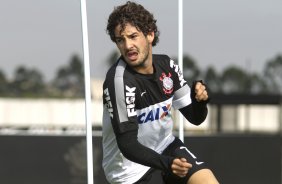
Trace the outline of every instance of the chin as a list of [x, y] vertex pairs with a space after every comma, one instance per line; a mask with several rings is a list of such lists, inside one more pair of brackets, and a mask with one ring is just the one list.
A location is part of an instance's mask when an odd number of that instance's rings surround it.
[[137, 59], [135, 60], [127, 60], [127, 63], [133, 66], [141, 64], [139, 63], [141, 62]]

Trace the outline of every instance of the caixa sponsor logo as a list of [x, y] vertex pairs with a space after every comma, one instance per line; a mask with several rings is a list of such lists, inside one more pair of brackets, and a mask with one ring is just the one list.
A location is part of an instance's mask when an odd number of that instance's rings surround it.
[[170, 110], [171, 106], [171, 104], [168, 104], [168, 105], [156, 108], [154, 108], [148, 112], [144, 112], [140, 114], [137, 118], [138, 118], [138, 123], [141, 124], [149, 122], [153, 122], [153, 121], [165, 118], [168, 114], [169, 115]]

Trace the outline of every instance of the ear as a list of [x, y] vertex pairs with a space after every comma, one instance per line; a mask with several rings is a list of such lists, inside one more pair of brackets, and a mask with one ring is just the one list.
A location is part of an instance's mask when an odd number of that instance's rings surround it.
[[154, 39], [154, 32], [152, 32], [154, 31], [150, 32], [147, 34], [147, 38], [150, 43], [152, 43]]

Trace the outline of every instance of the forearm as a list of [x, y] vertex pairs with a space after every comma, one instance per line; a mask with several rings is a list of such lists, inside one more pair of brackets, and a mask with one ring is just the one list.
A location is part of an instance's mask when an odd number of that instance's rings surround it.
[[191, 104], [183, 108], [179, 109], [180, 111], [187, 120], [191, 123], [195, 125], [199, 125], [206, 119], [208, 111], [207, 107], [207, 103], [205, 102], [192, 102]]
[[207, 104], [209, 101], [208, 95], [205, 84], [201, 81], [194, 81], [192, 85], [191, 90], [190, 96], [192, 103], [187, 106], [183, 108], [179, 109], [180, 111], [189, 122], [195, 125], [200, 125], [206, 118], [208, 112], [207, 105]]
[[123, 155], [128, 159], [132, 161], [143, 165], [162, 170], [166, 172], [171, 172], [171, 166], [173, 159], [173, 157], [166, 156], [159, 154], [153, 150], [144, 146], [138, 142], [137, 137], [137, 131], [131, 131], [119, 135], [117, 136], [117, 140], [118, 146]]

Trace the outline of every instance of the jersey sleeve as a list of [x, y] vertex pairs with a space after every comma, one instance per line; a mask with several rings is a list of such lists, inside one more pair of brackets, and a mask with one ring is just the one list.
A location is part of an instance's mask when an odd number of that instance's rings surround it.
[[190, 88], [184, 78], [180, 67], [171, 59], [170, 60], [169, 65], [174, 77], [173, 76], [174, 85], [174, 89], [175, 89], [174, 93], [173, 102], [173, 106], [175, 109], [179, 109], [187, 106], [190, 104], [191, 104], [190, 92]]
[[127, 80], [124, 80], [123, 76], [114, 76], [109, 78], [104, 82], [103, 89], [103, 102], [105, 107], [107, 107], [109, 115], [111, 118], [111, 122], [114, 130], [116, 134], [120, 134], [129, 131], [138, 129], [137, 119], [135, 106], [136, 88], [133, 84], [134, 83]]

